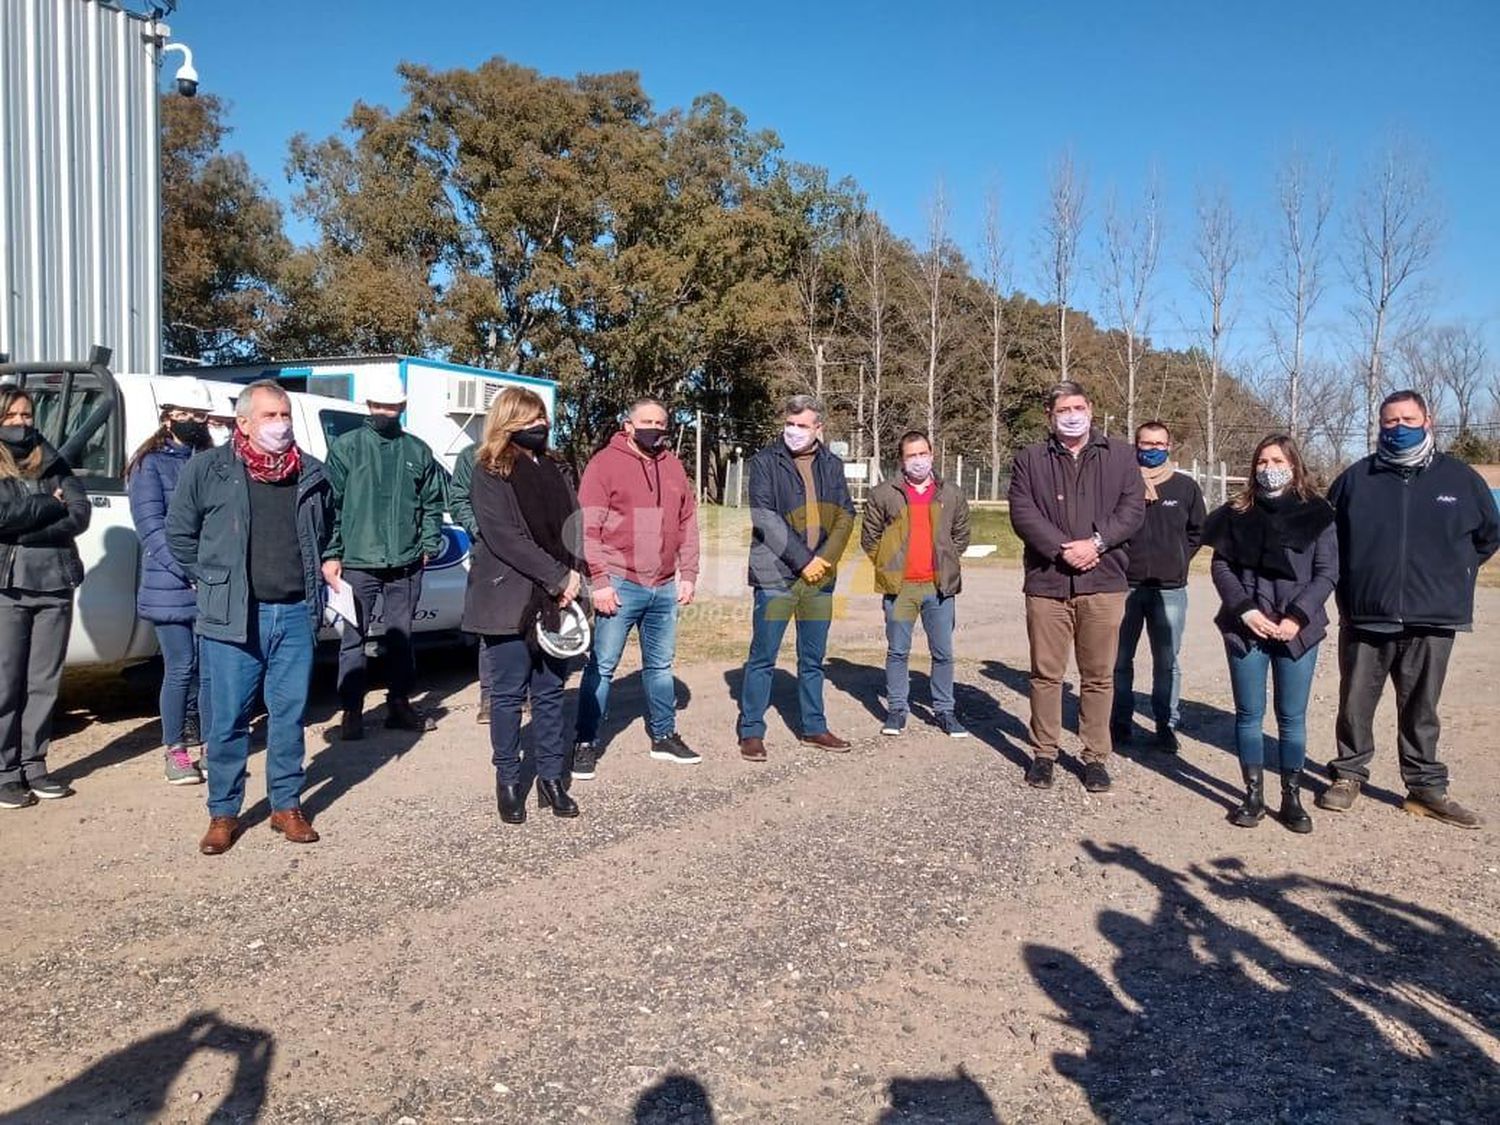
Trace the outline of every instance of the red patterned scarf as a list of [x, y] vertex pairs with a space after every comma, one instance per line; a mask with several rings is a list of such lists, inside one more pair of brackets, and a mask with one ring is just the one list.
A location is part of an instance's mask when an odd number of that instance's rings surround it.
[[294, 441], [284, 453], [274, 454], [263, 452], [251, 442], [239, 428], [235, 427], [232, 432], [232, 441], [234, 453], [244, 465], [248, 476], [254, 481], [276, 483], [297, 475], [300, 470], [301, 462], [300, 449]]

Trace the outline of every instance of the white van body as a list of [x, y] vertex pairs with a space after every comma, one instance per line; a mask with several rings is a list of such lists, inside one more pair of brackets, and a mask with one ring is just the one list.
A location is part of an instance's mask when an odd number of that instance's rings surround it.
[[[140, 550], [122, 477], [125, 462], [159, 425], [161, 406], [176, 376], [125, 374], [111, 376], [101, 371], [97, 377], [81, 376], [70, 394], [60, 392], [62, 376], [33, 374], [24, 383], [37, 402], [38, 424], [50, 437], [66, 437], [71, 423], [108, 396], [99, 379], [113, 381], [118, 413], [72, 460], [94, 506], [90, 527], [77, 541], [86, 576], [75, 597], [75, 615], [66, 662], [68, 666], [113, 664], [151, 657], [157, 650], [153, 626], [137, 617], [135, 605], [140, 566]], [[420, 633], [451, 633], [457, 642], [468, 570], [469, 536], [448, 518], [444, 525], [445, 550], [427, 565], [414, 629]], [[455, 455], [477, 437], [484, 410], [447, 411], [447, 369], [441, 379], [413, 378], [405, 426], [432, 447], [446, 473], [451, 470]], [[300, 447], [319, 459], [325, 459], [329, 443], [346, 430], [362, 424], [368, 408], [360, 401], [291, 390], [294, 432]], [[230, 415], [245, 383], [260, 377], [275, 377], [274, 369], [234, 370], [235, 382], [212, 377], [225, 369], [186, 370], [207, 385], [216, 414]], [[465, 394], [487, 403], [505, 386], [519, 381], [543, 394], [550, 411], [556, 398], [554, 383], [459, 368], [461, 378], [480, 382]], [[65, 398], [70, 404], [60, 426], [50, 425]], [[370, 636], [382, 634], [378, 604]], [[324, 629], [323, 640], [337, 638], [334, 626]]]

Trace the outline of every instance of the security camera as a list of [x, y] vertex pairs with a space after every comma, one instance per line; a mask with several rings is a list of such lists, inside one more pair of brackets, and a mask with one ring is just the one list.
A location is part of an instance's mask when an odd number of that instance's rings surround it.
[[174, 75], [177, 91], [182, 96], [191, 98], [196, 95], [199, 83], [199, 74], [194, 66], [191, 49], [182, 43], [169, 43], [162, 47], [163, 54], [176, 51], [183, 54], [184, 62]]

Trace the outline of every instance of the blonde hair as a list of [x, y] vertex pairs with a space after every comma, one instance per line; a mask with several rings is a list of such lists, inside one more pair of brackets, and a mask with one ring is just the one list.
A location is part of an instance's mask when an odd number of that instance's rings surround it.
[[[0, 478], [24, 478], [35, 479], [40, 476], [42, 467], [42, 450], [39, 443], [24, 460], [17, 462], [8, 449], [0, 445]], [[35, 400], [29, 393], [13, 385], [0, 388], [0, 419], [8, 414], [16, 402], [23, 399], [35, 410]]]
[[538, 417], [547, 418], [546, 402], [535, 392], [523, 387], [512, 386], [504, 389], [493, 402], [486, 417], [481, 444], [476, 460], [481, 468], [504, 479], [509, 477], [516, 455], [516, 448], [509, 440], [514, 433], [531, 425]]

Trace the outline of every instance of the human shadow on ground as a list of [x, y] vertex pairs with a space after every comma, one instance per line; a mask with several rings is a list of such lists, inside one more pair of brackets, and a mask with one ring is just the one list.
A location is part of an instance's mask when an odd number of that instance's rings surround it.
[[[960, 1068], [953, 1076], [892, 1078], [887, 1085], [886, 1105], [877, 1119], [877, 1125], [1001, 1125], [993, 1103], [982, 1087]], [[713, 1125], [716, 1120], [707, 1090], [699, 1080], [683, 1073], [671, 1073], [658, 1080], [637, 1098], [631, 1119], [634, 1125]]]
[[274, 1037], [264, 1030], [225, 1022], [213, 1011], [200, 1011], [184, 1018], [178, 1026], [137, 1041], [104, 1057], [68, 1081], [31, 1102], [0, 1115], [0, 1123], [36, 1125], [106, 1119], [159, 1120], [171, 1087], [198, 1051], [209, 1051], [231, 1056], [235, 1066], [230, 1086], [216, 1107], [194, 1106], [193, 1117], [201, 1121], [257, 1120], [266, 1102], [269, 1076], [275, 1052]]
[[[1099, 1118], [1114, 1121], [1275, 1120], [1319, 1123], [1349, 1120], [1494, 1121], [1500, 1114], [1500, 1065], [1492, 1052], [1500, 1032], [1500, 949], [1491, 937], [1439, 911], [1344, 883], [1296, 874], [1271, 877], [1251, 875], [1239, 859], [1224, 858], [1178, 871], [1154, 862], [1134, 846], [1084, 844], [1094, 860], [1134, 873], [1156, 889], [1160, 899], [1149, 922], [1115, 910], [1100, 912], [1097, 928], [1116, 950], [1110, 968], [1098, 971], [1062, 948], [1029, 943], [1022, 954], [1032, 976], [1063, 1013], [1062, 1022], [1085, 1038], [1078, 1050], [1058, 1050], [1051, 1059], [1058, 1074], [1079, 1085]], [[1231, 921], [1222, 907], [1256, 908], [1244, 922]], [[1266, 938], [1267, 921], [1287, 936], [1276, 945]]]
[[[1004, 710], [992, 696], [973, 685], [955, 682], [955, 712], [975, 739], [1023, 770], [1030, 759], [1025, 751], [1026, 727], [1016, 716]], [[859, 702], [869, 714], [874, 724], [883, 724], [888, 715], [884, 668], [833, 657], [825, 661], [825, 675], [835, 688]], [[931, 724], [931, 732], [937, 736], [936, 716], [931, 706], [931, 683], [929, 674], [915, 669], [910, 672], [908, 731], [921, 730], [921, 724]]]

